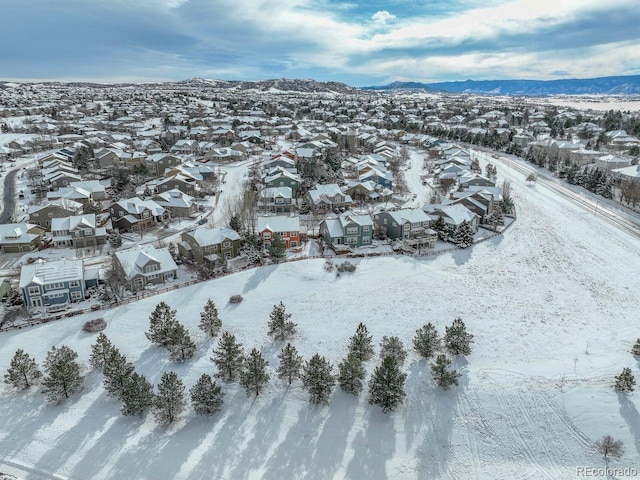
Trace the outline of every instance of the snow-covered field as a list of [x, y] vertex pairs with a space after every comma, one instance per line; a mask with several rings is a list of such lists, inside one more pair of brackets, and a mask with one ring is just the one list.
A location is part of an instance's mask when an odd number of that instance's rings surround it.
[[[189, 389], [202, 373], [213, 373], [212, 346], [196, 328], [206, 298], [215, 300], [225, 327], [249, 348], [258, 347], [274, 369], [281, 345], [270, 342], [266, 334], [269, 312], [281, 299], [300, 327], [294, 343], [306, 358], [318, 352], [338, 364], [359, 321], [366, 322], [377, 343], [383, 335], [398, 335], [408, 347], [416, 329], [430, 320], [441, 330], [459, 315], [476, 338], [473, 354], [456, 362], [463, 375], [459, 387], [443, 392], [433, 384], [427, 363], [411, 353], [406, 363], [406, 403], [388, 416], [367, 403], [366, 391], [356, 398], [335, 390], [329, 406], [312, 406], [299, 383], [289, 388], [273, 378], [266, 392], [255, 400], [235, 385], [227, 385], [223, 412], [211, 418], [196, 417], [189, 407], [178, 422], [167, 428], [156, 425], [151, 415], [141, 419], [120, 416], [119, 403], [105, 394], [100, 373], [87, 371], [82, 394], [57, 405], [48, 404], [39, 391], [15, 392], [4, 386], [0, 394], [0, 470], [27, 479], [293, 479], [573, 479], [579, 466], [605, 467], [604, 461], [592, 448], [594, 441], [607, 434], [624, 441], [627, 453], [609, 466], [637, 468], [640, 463], [640, 432], [639, 393], [619, 397], [609, 385], [624, 366], [640, 374], [639, 364], [628, 351], [640, 333], [637, 316], [640, 293], [640, 241], [614, 229], [541, 186], [526, 186], [523, 177], [510, 173], [520, 217], [505, 235], [464, 250], [419, 261], [400, 256], [361, 260], [355, 273], [338, 277], [323, 270], [323, 260], [302, 261], [250, 270], [93, 315], [71, 318], [34, 328], [1, 335], [0, 369], [5, 370], [16, 349], [22, 348], [42, 362], [50, 346], [65, 344], [78, 351], [85, 366], [95, 337], [80, 331], [87, 318], [102, 316], [109, 322], [105, 333], [150, 381], [157, 383], [164, 371], [175, 370]], [[149, 313], [160, 300], [168, 301], [198, 341], [196, 357], [183, 365], [169, 362], [167, 352], [152, 345], [145, 339]], [[235, 307], [226, 303], [232, 294], [242, 294], [245, 300]]]

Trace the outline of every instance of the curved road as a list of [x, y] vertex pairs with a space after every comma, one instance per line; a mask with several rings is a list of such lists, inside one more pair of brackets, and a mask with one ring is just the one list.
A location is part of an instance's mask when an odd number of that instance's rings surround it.
[[9, 218], [14, 214], [15, 206], [15, 175], [18, 173], [18, 168], [7, 173], [6, 177], [4, 179], [4, 185], [3, 206], [2, 213], [0, 213], [0, 224], [8, 223]]

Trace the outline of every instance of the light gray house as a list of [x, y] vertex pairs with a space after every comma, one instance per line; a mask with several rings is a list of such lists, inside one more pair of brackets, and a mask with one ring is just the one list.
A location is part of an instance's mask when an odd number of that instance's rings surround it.
[[133, 290], [139, 290], [148, 285], [155, 284], [159, 284], [176, 278], [178, 268], [167, 248], [157, 249], [151, 245], [144, 245], [129, 249], [115, 252], [114, 261], [114, 268], [117, 268], [125, 277], [129, 288]]

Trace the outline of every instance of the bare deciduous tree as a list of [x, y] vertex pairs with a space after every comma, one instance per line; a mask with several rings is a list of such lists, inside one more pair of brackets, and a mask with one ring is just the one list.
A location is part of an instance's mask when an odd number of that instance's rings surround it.
[[598, 440], [595, 444], [596, 450], [606, 458], [612, 457], [617, 459], [621, 458], [624, 452], [623, 442], [615, 439], [609, 435], [607, 435]]

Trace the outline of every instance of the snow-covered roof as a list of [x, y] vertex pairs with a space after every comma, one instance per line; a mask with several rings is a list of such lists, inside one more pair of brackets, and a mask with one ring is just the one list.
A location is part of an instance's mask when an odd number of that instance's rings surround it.
[[200, 246], [216, 245], [228, 240], [234, 241], [235, 240], [240, 240], [240, 235], [234, 230], [229, 228], [219, 227], [213, 228], [202, 226], [188, 233], [188, 235], [192, 236]]
[[[116, 252], [115, 254], [124, 271], [126, 278], [130, 279], [138, 275], [157, 274], [177, 270], [177, 266], [174, 261], [170, 253], [167, 248], [157, 249], [151, 245], [144, 245]], [[160, 268], [152, 272], [144, 272], [144, 266], [153, 261], [160, 263]]]
[[45, 285], [53, 283], [57, 283], [83, 279], [83, 260], [60, 260], [45, 262], [39, 261], [35, 263], [22, 266], [19, 287], [23, 288], [31, 284]]
[[299, 216], [272, 216], [268, 215], [266, 216], [259, 216], [257, 219], [258, 232], [262, 232], [266, 230], [273, 232], [296, 232], [300, 230]]
[[73, 216], [58, 218], [51, 218], [51, 232], [64, 231], [70, 231], [78, 229], [95, 229], [96, 225], [96, 218], [95, 214], [87, 214], [83, 215]]

